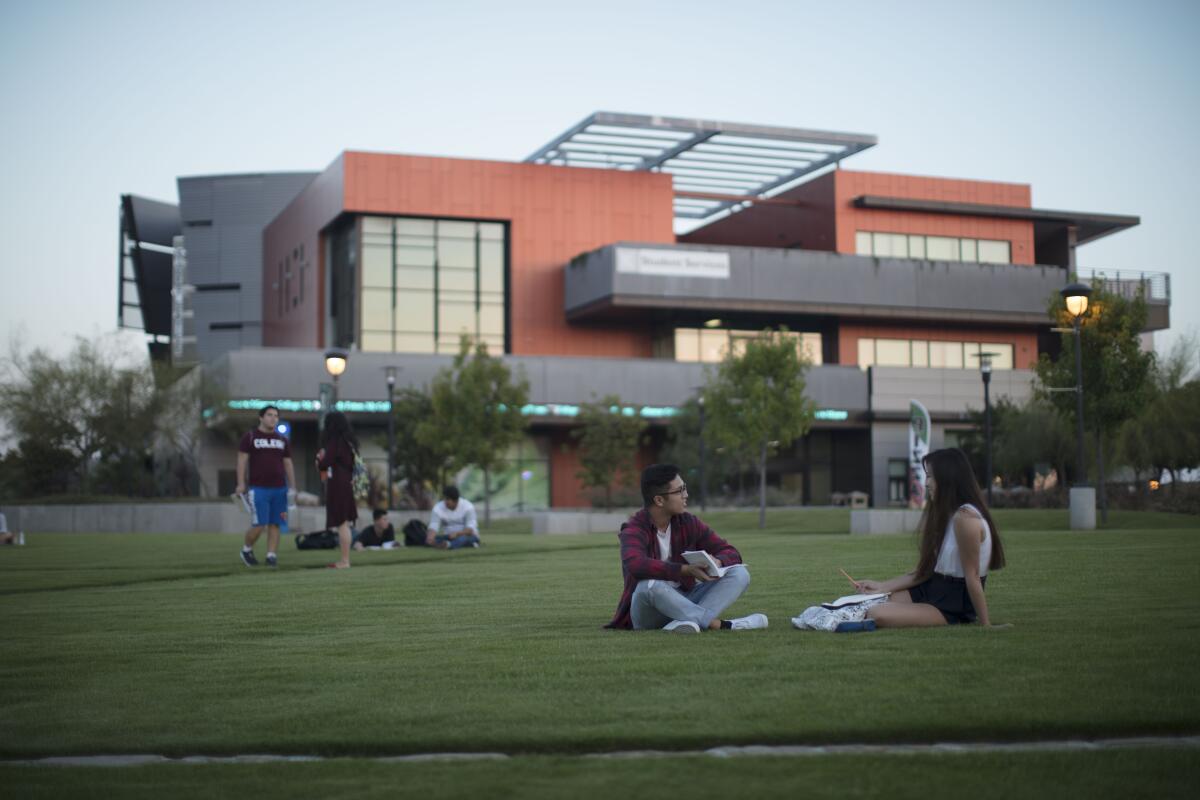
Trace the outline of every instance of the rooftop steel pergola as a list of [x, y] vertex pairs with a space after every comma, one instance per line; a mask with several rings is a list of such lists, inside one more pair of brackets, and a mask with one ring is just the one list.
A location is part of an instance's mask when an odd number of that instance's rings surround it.
[[529, 156], [525, 162], [566, 166], [661, 172], [673, 175], [676, 217], [700, 220], [739, 205], [785, 191], [802, 177], [878, 144], [872, 135], [609, 112], [596, 112]]

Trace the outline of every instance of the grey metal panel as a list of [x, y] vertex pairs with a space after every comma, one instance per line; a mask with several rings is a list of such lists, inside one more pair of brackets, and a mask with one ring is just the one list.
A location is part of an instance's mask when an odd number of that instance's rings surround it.
[[[969, 410], [983, 409], [983, 388], [981, 374], [977, 369], [954, 369], [875, 367], [873, 371], [871, 408], [877, 413], [908, 414], [910, 399], [917, 399], [923, 403], [931, 415], [963, 415]], [[993, 404], [1003, 397], [1017, 403], [1022, 403], [1031, 398], [1035, 373], [1030, 370], [997, 370], [992, 373], [990, 393]]]
[[[183, 220], [211, 223], [206, 226], [186, 226], [185, 230], [189, 259], [189, 283], [240, 283], [239, 291], [214, 293], [197, 309], [197, 353], [206, 361], [249, 344], [260, 346], [263, 291], [262, 235], [264, 227], [318, 174], [311, 172], [197, 176], [178, 179]], [[209, 331], [209, 322], [243, 322], [243, 330]], [[211, 293], [197, 292], [196, 298], [204, 297]]]
[[248, 347], [257, 348], [262, 347], [262, 326], [260, 322], [244, 322], [243, 327], [240, 332], [239, 343], [239, 349]]
[[185, 227], [183, 231], [185, 247], [188, 255], [187, 282], [194, 284], [221, 283], [219, 268], [219, 244], [217, 231], [209, 227]]
[[232, 351], [236, 351], [239, 345], [240, 331], [236, 330], [222, 330], [212, 331], [207, 329], [202, 332], [198, 331], [197, 340], [197, 352], [200, 359], [206, 362]]
[[184, 223], [196, 221], [210, 221], [212, 217], [212, 179], [208, 177], [197, 177], [193, 178], [177, 178], [177, 184], [180, 201], [180, 213]]
[[219, 235], [219, 244], [220, 273], [222, 281], [241, 282], [243, 291], [249, 290], [251, 284], [261, 286], [263, 273], [261, 240], [262, 230], [262, 223], [228, 223], [217, 228]]
[[[1064, 285], [1066, 274], [1058, 267], [880, 258], [816, 251], [737, 247], [666, 245], [619, 243], [577, 257], [565, 269], [564, 305], [569, 320], [599, 319], [625, 314], [629, 308], [692, 308], [720, 312], [738, 310], [854, 316], [920, 318], [954, 321], [1048, 324], [1046, 300]], [[616, 272], [616, 251], [625, 248], [728, 253], [731, 273], [727, 279], [666, 276]]]
[[871, 427], [871, 449], [873, 456], [873, 462], [871, 466], [872, 486], [870, 505], [877, 507], [888, 507], [888, 481], [887, 466], [889, 460], [898, 459], [908, 460], [908, 424], [901, 422], [874, 422]]
[[132, 213], [138, 241], [151, 243], [170, 248], [173, 244], [173, 237], [179, 234], [181, 224], [179, 206], [134, 195], [129, 195], [129, 202]]
[[[679, 406], [695, 395], [695, 389], [704, 383], [705, 365], [654, 359], [625, 359], [505, 356], [503, 360], [529, 379], [531, 403], [579, 404], [614, 392], [630, 405]], [[231, 397], [316, 399], [320, 383], [330, 380], [324, 369], [323, 352], [316, 349], [274, 348], [246, 348], [227, 353], [217, 364], [225, 377], [220, 378]], [[353, 352], [346, 373], [339, 380], [340, 394], [343, 399], [378, 400], [386, 399], [385, 366], [400, 366], [396, 387], [427, 387], [439, 370], [451, 364], [451, 356], [368, 353]], [[822, 407], [861, 412], [867, 409], [867, 378], [857, 367], [820, 366], [811, 368], [807, 375], [808, 395]]]

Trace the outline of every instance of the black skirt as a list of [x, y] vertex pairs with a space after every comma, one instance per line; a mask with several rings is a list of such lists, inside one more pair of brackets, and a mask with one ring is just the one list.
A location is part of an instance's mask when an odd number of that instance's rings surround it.
[[[940, 611], [948, 624], [972, 623], [976, 621], [977, 616], [964, 579], [934, 573], [931, 578], [908, 590], [912, 602], [932, 605]], [[986, 586], [986, 576], [982, 576], [981, 583]]]

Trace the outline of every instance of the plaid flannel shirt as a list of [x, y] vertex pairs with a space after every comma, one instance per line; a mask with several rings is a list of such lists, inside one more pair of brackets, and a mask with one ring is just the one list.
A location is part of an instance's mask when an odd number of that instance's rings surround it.
[[660, 559], [656, 527], [647, 510], [641, 509], [622, 525], [619, 535], [624, 587], [615, 615], [605, 628], [632, 629], [630, 610], [633, 592], [639, 582], [648, 579], [659, 579], [680, 583], [681, 590], [688, 591], [694, 586], [695, 579], [681, 576], [682, 567], [686, 564], [682, 556], [683, 551], [705, 550], [724, 566], [743, 563], [739, 553], [708, 526], [692, 514], [685, 513], [672, 517], [670, 557], [666, 562]]

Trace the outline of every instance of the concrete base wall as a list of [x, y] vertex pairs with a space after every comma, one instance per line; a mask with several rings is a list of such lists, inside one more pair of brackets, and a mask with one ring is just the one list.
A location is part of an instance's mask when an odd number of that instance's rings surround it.
[[899, 509], [865, 509], [851, 511], [850, 530], [851, 535], [863, 535], [913, 533], [917, 530], [921, 514], [919, 510]]
[[[8, 506], [5, 510], [10, 530], [31, 533], [55, 532], [61, 533], [241, 533], [249, 527], [251, 521], [244, 509], [231, 503], [163, 503], [159, 504], [104, 504], [65, 506]], [[294, 533], [324, 529], [325, 513], [324, 507], [301, 507], [292, 510], [289, 522], [289, 532]], [[426, 519], [429, 512], [393, 512], [393, 523], [398, 530], [411, 515]], [[369, 524], [372, 518], [370, 509], [359, 508], [359, 527]]]
[[558, 511], [554, 512], [537, 512], [532, 515], [534, 535], [555, 534], [608, 533], [617, 534], [621, 526], [630, 516], [630, 512], [565, 512]]

